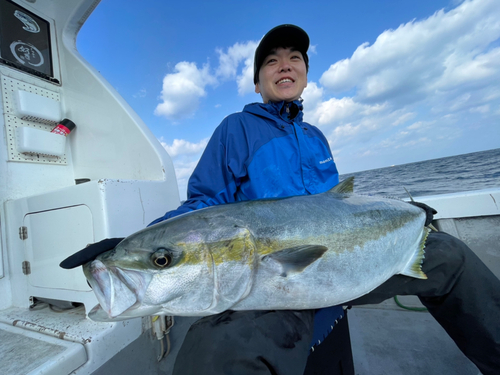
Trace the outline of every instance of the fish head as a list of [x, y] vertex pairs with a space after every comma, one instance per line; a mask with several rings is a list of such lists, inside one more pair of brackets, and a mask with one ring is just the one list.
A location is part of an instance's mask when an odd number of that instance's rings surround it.
[[174, 235], [170, 236], [164, 231], [152, 231], [147, 228], [123, 240], [115, 248], [100, 255], [94, 260], [83, 266], [84, 273], [98, 300], [100, 307], [93, 309], [88, 317], [97, 321], [112, 321], [157, 314], [182, 315], [208, 315], [203, 313], [213, 305], [214, 277], [212, 256], [206, 245], [199, 241]]

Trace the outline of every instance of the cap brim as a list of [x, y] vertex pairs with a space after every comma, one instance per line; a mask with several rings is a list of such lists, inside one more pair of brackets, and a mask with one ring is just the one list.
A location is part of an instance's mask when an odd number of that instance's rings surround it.
[[90, 261], [94, 260], [97, 256], [116, 247], [124, 238], [112, 238], [110, 239], [106, 239], [94, 244], [89, 245], [87, 248], [83, 249], [72, 255], [67, 258], [60, 263], [60, 267], [67, 269], [71, 269], [85, 264]]

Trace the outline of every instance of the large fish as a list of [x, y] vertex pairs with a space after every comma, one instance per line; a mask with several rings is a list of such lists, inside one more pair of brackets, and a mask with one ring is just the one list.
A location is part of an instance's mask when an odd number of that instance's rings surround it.
[[399, 200], [356, 195], [352, 193], [353, 179], [349, 178], [329, 191], [322, 194], [250, 201], [214, 206], [194, 211], [157, 224], [131, 235], [118, 244], [115, 249], [99, 255], [96, 259], [84, 265], [84, 272], [100, 303], [89, 314], [92, 320], [111, 321], [141, 316], [160, 314], [183, 316], [205, 316], [228, 310], [310, 309], [342, 304], [368, 293], [395, 274], [401, 274], [422, 279], [426, 277], [421, 268], [428, 229], [424, 227], [425, 211]]

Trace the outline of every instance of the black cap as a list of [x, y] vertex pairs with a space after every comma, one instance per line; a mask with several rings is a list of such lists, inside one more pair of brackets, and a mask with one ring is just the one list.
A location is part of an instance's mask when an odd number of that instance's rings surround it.
[[105, 239], [93, 244], [88, 245], [87, 247], [70, 256], [64, 260], [60, 263], [60, 267], [66, 269], [70, 269], [78, 267], [83, 265], [95, 259], [99, 255], [107, 251], [114, 249], [124, 238], [112, 238], [108, 239]]
[[261, 66], [271, 50], [278, 47], [292, 47], [302, 53], [307, 67], [308, 65], [308, 60], [307, 51], [310, 43], [308, 35], [304, 30], [297, 26], [289, 24], [283, 24], [272, 29], [262, 38], [256, 50], [254, 60], [254, 84], [258, 83], [258, 77]]
[[61, 121], [58, 123], [65, 126], [70, 131], [71, 131], [77, 126], [70, 120], [65, 118]]

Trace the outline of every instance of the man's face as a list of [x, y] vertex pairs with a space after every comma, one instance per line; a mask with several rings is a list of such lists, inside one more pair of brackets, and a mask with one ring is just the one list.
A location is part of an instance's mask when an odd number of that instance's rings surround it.
[[264, 60], [259, 72], [259, 81], [255, 87], [255, 92], [261, 94], [265, 104], [269, 101], [277, 102], [282, 101], [290, 102], [299, 98], [307, 85], [307, 69], [302, 54], [292, 48], [283, 48], [279, 47], [271, 52]]

